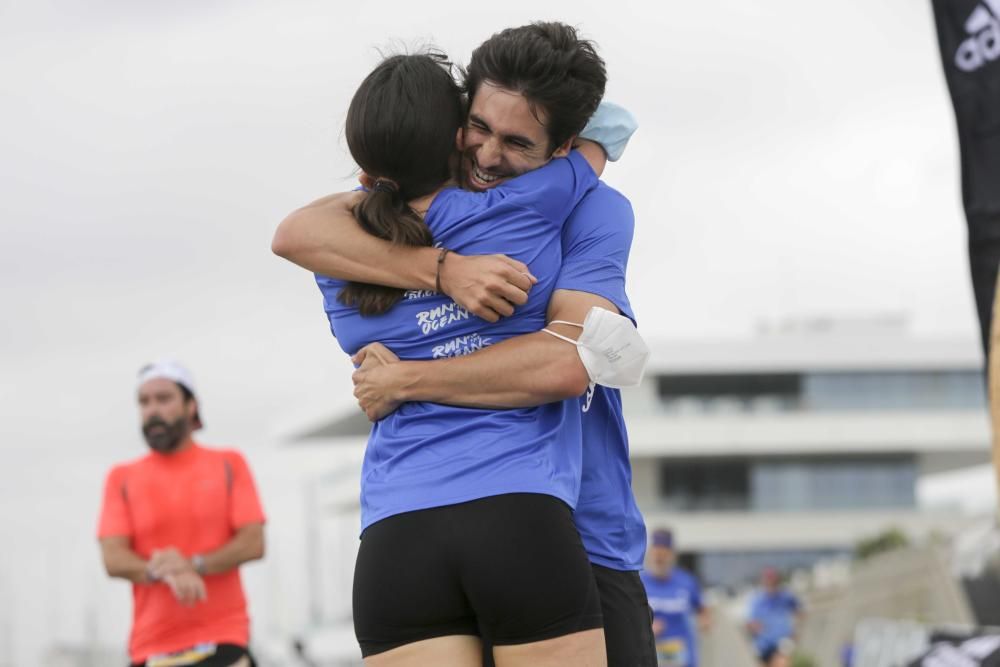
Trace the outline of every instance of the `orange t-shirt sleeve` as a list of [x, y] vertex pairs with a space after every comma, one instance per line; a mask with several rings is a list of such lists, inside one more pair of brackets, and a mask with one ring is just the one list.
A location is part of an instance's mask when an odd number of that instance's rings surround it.
[[237, 452], [229, 452], [229, 458], [233, 476], [229, 521], [234, 530], [251, 523], [265, 523], [265, 517], [251, 472], [243, 456]]
[[98, 527], [98, 538], [117, 536], [133, 536], [133, 529], [127, 503], [127, 491], [125, 485], [125, 470], [120, 467], [114, 467], [106, 477]]

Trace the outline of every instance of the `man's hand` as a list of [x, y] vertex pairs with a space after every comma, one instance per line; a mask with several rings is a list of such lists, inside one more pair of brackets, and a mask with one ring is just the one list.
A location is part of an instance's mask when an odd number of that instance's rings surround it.
[[167, 575], [162, 580], [168, 585], [178, 602], [185, 606], [193, 606], [197, 603], [208, 598], [204, 581], [195, 571], [189, 570]]
[[502, 317], [513, 315], [514, 307], [527, 302], [528, 293], [537, 280], [530, 272], [528, 266], [521, 262], [502, 255], [481, 255], [465, 256], [449, 253], [440, 267], [440, 282], [442, 290], [457, 303], [475, 315], [489, 322], [495, 322]]
[[174, 547], [167, 548], [153, 551], [148, 564], [148, 572], [154, 577], [158, 579], [165, 579], [167, 576], [189, 571], [194, 573], [194, 565], [186, 558]]
[[360, 367], [351, 375], [355, 386], [354, 394], [361, 408], [372, 422], [376, 422], [396, 410], [401, 403], [393, 398], [394, 378], [391, 367], [399, 362], [399, 358], [381, 343], [372, 343], [360, 350], [351, 360]]

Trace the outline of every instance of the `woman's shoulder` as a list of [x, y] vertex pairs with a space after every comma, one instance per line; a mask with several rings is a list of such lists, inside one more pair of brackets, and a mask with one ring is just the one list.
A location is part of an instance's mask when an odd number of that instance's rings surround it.
[[425, 220], [440, 217], [443, 212], [455, 209], [471, 208], [480, 206], [484, 200], [483, 193], [464, 190], [457, 186], [448, 186], [439, 191], [429, 206]]
[[429, 207], [424, 219], [435, 241], [442, 242], [442, 235], [446, 234], [465, 222], [482, 215], [491, 206], [486, 194], [464, 190], [458, 187], [447, 187], [437, 194]]

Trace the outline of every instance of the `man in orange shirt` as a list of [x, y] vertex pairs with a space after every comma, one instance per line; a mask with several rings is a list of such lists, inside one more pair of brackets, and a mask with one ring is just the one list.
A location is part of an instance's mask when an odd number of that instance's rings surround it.
[[262, 558], [264, 552], [263, 513], [250, 471], [242, 455], [234, 450], [210, 449], [193, 442], [192, 432], [202, 426], [191, 373], [173, 361], [161, 361], [144, 367], [139, 374], [138, 393], [143, 433], [151, 451], [139, 459], [113, 467], [106, 479], [98, 532], [104, 564], [109, 575], [132, 581], [134, 607], [129, 652], [133, 667], [177, 667], [191, 665], [202, 667], [247, 667], [254, 664], [248, 651], [249, 620], [238, 568], [244, 562]]

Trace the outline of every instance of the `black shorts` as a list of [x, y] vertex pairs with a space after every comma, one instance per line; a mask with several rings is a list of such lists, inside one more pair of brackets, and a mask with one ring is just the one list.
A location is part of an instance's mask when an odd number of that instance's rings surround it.
[[[637, 571], [622, 571], [591, 564], [600, 597], [604, 626], [608, 667], [656, 667], [658, 663], [652, 627], [652, 615], [645, 590]], [[484, 667], [494, 667], [491, 646], [485, 645], [483, 660]]]
[[[249, 659], [251, 667], [256, 664], [246, 648], [235, 644], [218, 644], [216, 650], [215, 654], [194, 664], [197, 667], [230, 667], [241, 658], [246, 657]], [[141, 663], [132, 663], [131, 667], [145, 667], [145, 662]]]
[[353, 604], [355, 632], [364, 657], [414, 642], [449, 635], [485, 635], [496, 645], [529, 643], [602, 627], [600, 604], [592, 571], [568, 506], [550, 495], [518, 493], [494, 496], [469, 502], [396, 515], [369, 526], [362, 535], [354, 577]]
[[638, 573], [634, 571], [622, 571], [591, 564], [600, 596], [603, 616], [608, 662], [608, 667], [656, 667], [657, 659], [654, 636], [652, 630], [652, 617], [646, 592]]
[[762, 647], [758, 647], [757, 651], [760, 662], [768, 665], [774, 657], [779, 653], [780, 645], [775, 643], [776, 644], [769, 644]]

